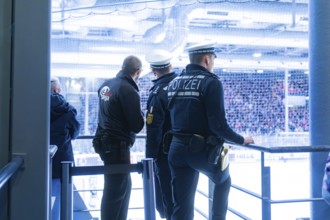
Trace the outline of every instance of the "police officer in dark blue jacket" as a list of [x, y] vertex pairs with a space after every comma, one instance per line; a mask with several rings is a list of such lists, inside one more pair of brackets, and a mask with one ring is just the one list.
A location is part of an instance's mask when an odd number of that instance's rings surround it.
[[156, 207], [161, 217], [170, 220], [171, 218], [173, 207], [172, 197], [171, 176], [168, 162], [167, 153], [164, 152], [163, 145], [163, 136], [171, 129], [170, 116], [168, 109], [167, 87], [170, 81], [174, 79], [176, 75], [172, 70], [171, 60], [172, 58], [172, 54], [165, 50], [154, 50], [146, 56], [146, 60], [149, 62], [152, 71], [157, 78], [153, 81], [154, 85], [150, 90], [150, 94], [147, 103], [146, 132], [147, 132], [146, 139], [146, 158], [153, 158], [155, 162], [155, 181], [156, 203]]
[[173, 137], [170, 147], [169, 154], [169, 162], [172, 176], [174, 207], [172, 220], [192, 220], [194, 216], [194, 199], [200, 171], [206, 175], [215, 185], [213, 199], [212, 215], [209, 219], [216, 220], [225, 220], [226, 214], [228, 203], [228, 198], [231, 182], [228, 165], [228, 158], [227, 149], [222, 148], [224, 140], [231, 141], [240, 144], [249, 144], [254, 142], [252, 137], [248, 137], [244, 138], [240, 135], [236, 133], [228, 126], [225, 114], [223, 87], [221, 82], [216, 75], [212, 73], [216, 56], [214, 47], [216, 43], [204, 43], [193, 45], [187, 49], [189, 54], [190, 64], [186, 66], [185, 70], [169, 84], [168, 88], [169, 108], [171, 120]]
[[80, 124], [76, 118], [77, 112], [75, 108], [66, 101], [64, 97], [60, 94], [61, 90], [60, 82], [58, 78], [53, 77], [51, 80], [51, 90], [50, 101], [51, 105], [50, 110], [50, 144], [58, 147], [57, 151], [52, 159], [52, 196], [54, 200], [52, 210], [52, 220], [60, 220], [60, 187], [61, 165], [61, 161], [70, 161], [74, 162], [74, 157], [71, 140], [76, 138], [79, 134]]
[[[134, 144], [136, 133], [140, 132], [144, 125], [144, 117], [141, 110], [140, 103], [140, 99], [138, 87], [136, 83], [142, 70], [142, 64], [139, 58], [135, 56], [129, 56], [124, 59], [121, 71], [115, 77], [104, 82], [98, 90], [99, 102], [98, 125], [96, 133], [93, 142], [95, 152], [99, 154], [105, 165], [116, 164], [130, 164], [130, 147]], [[131, 175], [126, 174], [104, 174], [104, 186], [103, 195], [101, 203], [101, 220], [127, 220], [127, 215], [131, 190]]]

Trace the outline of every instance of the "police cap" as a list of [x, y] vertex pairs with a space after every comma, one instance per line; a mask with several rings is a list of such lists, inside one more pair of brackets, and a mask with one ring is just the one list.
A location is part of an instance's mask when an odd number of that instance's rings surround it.
[[212, 53], [210, 54], [215, 54], [215, 48], [216, 42], [202, 42], [204, 43], [200, 43], [192, 45], [186, 48], [189, 54], [207, 54]]
[[153, 51], [146, 55], [146, 60], [149, 64], [150, 62], [150, 67], [156, 69], [160, 69], [165, 68], [170, 66], [170, 62], [172, 58], [173, 57], [171, 53], [165, 50], [159, 49], [155, 50], [153, 50]]

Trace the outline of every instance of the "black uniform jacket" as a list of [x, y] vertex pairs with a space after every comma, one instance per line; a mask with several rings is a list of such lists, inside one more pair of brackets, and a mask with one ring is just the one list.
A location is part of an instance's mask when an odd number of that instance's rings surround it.
[[222, 83], [216, 75], [210, 72], [202, 66], [194, 64], [188, 64], [184, 72], [177, 77], [169, 84], [168, 89], [169, 106], [172, 128], [172, 132], [175, 134], [198, 134], [207, 137], [211, 135], [216, 137], [220, 140], [226, 140], [241, 144], [244, 142], [244, 138], [240, 135], [234, 132], [229, 126], [225, 116], [224, 99], [224, 95]]
[[154, 86], [150, 90], [150, 94], [147, 103], [146, 129], [147, 133], [146, 138], [146, 158], [156, 158], [162, 154], [162, 139], [165, 133], [171, 129], [170, 115], [168, 109], [167, 87], [170, 81], [174, 79], [177, 75], [173, 72], [164, 75], [157, 79], [153, 80]]
[[76, 138], [79, 134], [80, 124], [76, 118], [77, 113], [76, 109], [67, 102], [62, 95], [54, 93], [55, 94], [51, 94], [50, 100], [51, 104], [50, 123], [50, 145], [57, 145], [58, 149], [54, 156], [52, 160], [52, 178], [60, 178], [61, 172], [61, 161], [70, 161], [74, 162], [74, 158], [71, 140]]
[[131, 76], [119, 72], [116, 77], [105, 81], [98, 90], [99, 102], [98, 125], [96, 136], [105, 135], [111, 140], [115, 142], [121, 141], [125, 141], [131, 145], [134, 144], [136, 133], [140, 132], [144, 125], [144, 119], [140, 104], [140, 99], [138, 87]]

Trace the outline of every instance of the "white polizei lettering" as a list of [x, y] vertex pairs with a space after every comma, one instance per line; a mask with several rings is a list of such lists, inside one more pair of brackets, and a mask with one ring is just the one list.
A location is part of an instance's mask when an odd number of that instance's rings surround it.
[[174, 80], [169, 84], [169, 88], [174, 88], [174, 84], [176, 83], [176, 80]]
[[199, 88], [201, 81], [201, 79], [198, 83], [197, 88]]
[[190, 89], [190, 85], [192, 81], [190, 80], [184, 82], [185, 87], [184, 88], [185, 90], [189, 90]]
[[174, 82], [173, 80], [169, 86], [171, 88], [174, 90], [178, 89], [180, 87], [181, 81], [179, 80], [174, 80]]
[[200, 96], [200, 92], [198, 91], [200, 87], [202, 79], [206, 77], [203, 75], [196, 75], [194, 76], [180, 76], [175, 79], [177, 80], [172, 81], [169, 85], [168, 89], [172, 90], [167, 92], [168, 96], [168, 97], [172, 97], [176, 96], [185, 97], [183, 96], [190, 97], [196, 97]]
[[197, 79], [193, 79], [191, 80], [185, 81], [184, 85], [185, 85], [184, 89], [187, 90], [197, 90], [199, 89], [200, 81], [202, 81]]
[[200, 89], [199, 88], [199, 87], [201, 80], [193, 79], [191, 85], [191, 89], [196, 90]]

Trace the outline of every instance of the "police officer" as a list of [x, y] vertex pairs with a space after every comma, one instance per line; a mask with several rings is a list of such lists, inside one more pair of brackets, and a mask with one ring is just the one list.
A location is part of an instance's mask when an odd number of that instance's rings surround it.
[[[115, 77], [104, 82], [98, 90], [99, 103], [98, 124], [97, 130], [93, 142], [95, 152], [99, 154], [105, 165], [116, 164], [130, 164], [130, 147], [134, 144], [136, 133], [140, 132], [144, 125], [144, 117], [141, 111], [139, 91], [136, 83], [142, 70], [142, 64], [139, 58], [132, 56], [128, 56], [124, 60], [121, 71]], [[128, 173], [123, 174], [104, 174], [104, 186], [103, 195], [101, 203], [101, 220], [122, 220], [127, 219], [127, 215], [131, 191], [131, 175]]]
[[163, 144], [163, 135], [171, 129], [169, 112], [167, 108], [168, 103], [167, 90], [168, 83], [176, 77], [176, 73], [172, 72], [172, 66], [170, 62], [172, 58], [172, 54], [165, 50], [154, 50], [146, 56], [146, 60], [150, 63], [151, 70], [156, 77], [153, 81], [154, 85], [150, 90], [150, 94], [147, 103], [146, 132], [147, 132], [146, 139], [146, 158], [153, 158], [155, 162], [155, 181], [156, 203], [156, 207], [161, 217], [170, 220], [173, 208], [172, 196], [171, 177], [168, 162], [167, 154], [164, 153]]
[[194, 215], [194, 199], [200, 171], [204, 174], [215, 184], [213, 197], [212, 220], [224, 220], [226, 217], [226, 213], [228, 205], [228, 198], [231, 182], [228, 165], [228, 161], [227, 150], [223, 149], [222, 145], [225, 139], [239, 144], [249, 144], [254, 142], [252, 137], [243, 137], [232, 130], [228, 125], [225, 115], [223, 85], [216, 75], [212, 73], [216, 56], [214, 47], [216, 43], [202, 43], [188, 47], [187, 50], [189, 54], [190, 64], [187, 65], [184, 71], [169, 84], [168, 88], [169, 108], [171, 120], [173, 137], [170, 147], [169, 154], [169, 163], [172, 176], [174, 207], [172, 220], [192, 220]]

